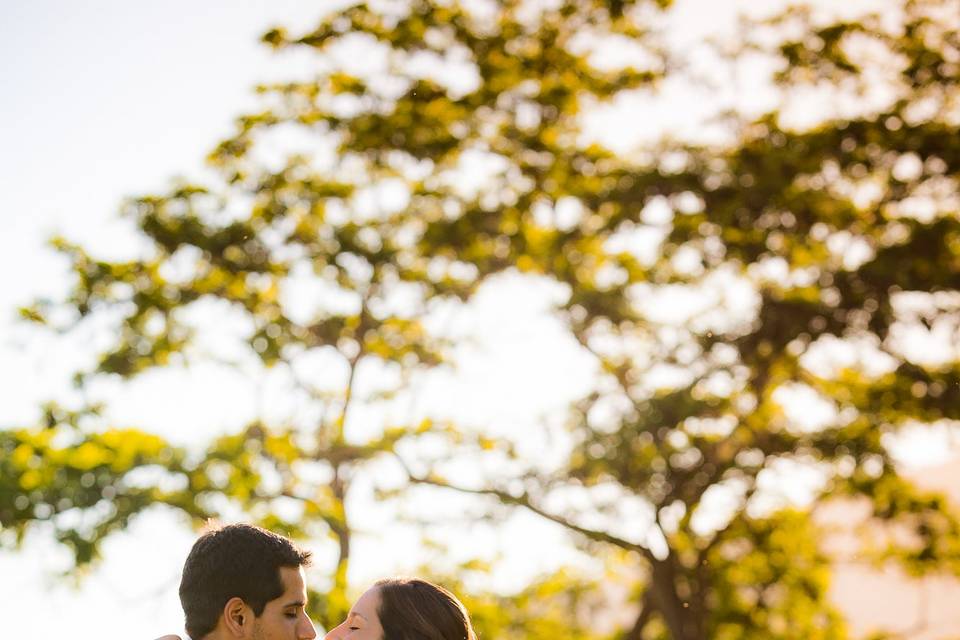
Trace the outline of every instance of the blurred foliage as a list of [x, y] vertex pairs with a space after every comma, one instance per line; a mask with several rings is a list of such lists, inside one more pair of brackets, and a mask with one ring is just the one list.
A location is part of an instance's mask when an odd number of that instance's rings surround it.
[[[800, 5], [768, 21], [749, 23], [731, 49], [777, 62], [771, 89], [780, 106], [758, 118], [729, 114], [723, 144], [665, 139], [634, 154], [617, 154], [585, 138], [583, 113], [626, 94], [654, 99], [665, 82], [688, 71], [662, 38], [664, 2], [565, 0], [538, 8], [511, 0], [483, 4], [413, 1], [358, 4], [332, 14], [304, 34], [273, 28], [262, 39], [273, 48], [309, 48], [325, 63], [316, 78], [262, 86], [264, 111], [246, 115], [208, 158], [217, 178], [130, 200], [123, 212], [150, 247], [142, 259], [108, 262], [63, 239], [54, 244], [71, 262], [75, 281], [68, 300], [23, 309], [24, 319], [66, 329], [101, 314], [120, 316], [115, 339], [93, 368], [76, 376], [81, 388], [102, 377], [129, 379], [149, 369], [190, 361], [195, 333], [185, 309], [216, 301], [217, 313], [241, 315], [249, 329], [242, 342], [263, 367], [288, 367], [303, 354], [322, 353], [341, 362], [345, 380], [332, 386], [297, 378], [296, 399], [317, 408], [312, 425], [254, 424], [192, 458], [139, 431], [93, 432], [64, 415], [40, 429], [3, 432], [1, 522], [21, 536], [33, 520], [52, 520], [81, 563], [94, 557], [97, 541], [151, 503], [173, 504], [198, 522], [232, 503], [261, 523], [296, 537], [330, 538], [340, 558], [327, 590], [311, 599], [312, 611], [326, 627], [344, 614], [352, 528], [345, 508], [352, 482], [376, 458], [398, 456], [398, 443], [444, 432], [430, 422], [387, 426], [366, 440], [347, 436], [351, 406], [378, 406], [407, 391], [411, 378], [443, 363], [449, 346], [427, 326], [436, 309], [462, 303], [497, 273], [530, 273], [562, 284], [566, 293], [554, 313], [600, 367], [595, 391], [572, 406], [567, 426], [575, 442], [563, 467], [546, 471], [521, 457], [519, 477], [492, 477], [485, 486], [452, 486], [438, 469], [410, 473], [412, 481], [495, 497], [567, 527], [587, 550], [614, 549], [636, 569], [631, 622], [607, 633], [575, 619], [576, 599], [596, 591], [562, 571], [512, 597], [466, 594], [482, 636], [654, 639], [845, 638], [844, 623], [826, 598], [830, 567], [810, 512], [771, 499], [784, 468], [814, 469], [820, 480], [812, 501], [866, 497], [876, 526], [903, 530], [875, 555], [903, 562], [914, 573], [960, 570], [959, 525], [941, 496], [922, 494], [899, 474], [889, 443], [904, 428], [960, 418], [960, 222], [956, 192], [960, 163], [960, 41], [956, 8], [934, 0], [902, 0], [855, 21], [837, 21]], [[609, 40], [637, 46], [636, 65], [611, 70], [592, 63], [596, 49]], [[312, 310], [292, 312], [284, 293], [296, 277], [320, 284]], [[791, 104], [809, 94], [823, 95], [821, 116], [800, 127], [788, 117]], [[127, 479], [144, 466], [170, 473], [172, 490]], [[830, 410], [817, 424], [790, 408], [789, 394]], [[280, 160], [264, 151], [274, 133], [304, 142]], [[590, 497], [591, 508], [551, 509], [552, 497], [573, 491]], [[916, 354], [906, 336], [941, 340], [935, 356]], [[359, 74], [345, 62], [381, 52], [381, 66]], [[358, 371], [391, 383], [370, 393], [356, 385]], [[651, 520], [623, 518], [619, 506], [640, 501]], [[484, 162], [492, 169], [477, 190], [465, 186]], [[485, 438], [476, 456], [512, 450]], [[467, 440], [454, 438], [450, 455], [471, 455]], [[280, 515], [291, 500], [301, 511], [293, 521]], [[680, 299], [698, 301], [691, 313], [678, 313]]]
[[[602, 623], [597, 617], [605, 614], [608, 608], [601, 580], [591, 579], [566, 570], [534, 579], [517, 593], [501, 594], [485, 589], [472, 588], [463, 582], [463, 571], [450, 575], [433, 575], [428, 566], [420, 572], [458, 594], [464, 594], [462, 600], [469, 613], [478, 638], [502, 638], [506, 640], [520, 640], [526, 638], [564, 637], [574, 640], [586, 640], [598, 637], [598, 630], [612, 625]], [[481, 570], [485, 573], [491, 569], [487, 567]]]
[[[168, 446], [161, 438], [132, 429], [113, 429], [98, 433], [82, 435], [63, 428], [52, 427], [41, 430], [0, 430], [0, 526], [15, 534], [17, 542], [21, 542], [28, 526], [33, 520], [52, 520], [57, 540], [71, 548], [78, 565], [86, 564], [95, 558], [99, 541], [113, 531], [124, 528], [133, 514], [154, 504], [168, 504], [200, 519], [208, 514], [194, 501], [194, 495], [187, 486], [172, 486], [168, 488], [154, 480], [148, 483], [138, 482], [134, 476], [138, 473], [183, 469], [184, 453]], [[51, 406], [49, 410], [53, 416], [61, 412], [58, 408]]]

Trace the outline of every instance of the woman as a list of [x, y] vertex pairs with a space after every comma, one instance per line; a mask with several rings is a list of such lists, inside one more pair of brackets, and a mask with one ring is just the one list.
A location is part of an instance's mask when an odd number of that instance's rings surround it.
[[[378, 581], [361, 596], [351, 609], [345, 620], [326, 635], [325, 640], [477, 640], [466, 609], [454, 595], [442, 587], [418, 578], [392, 578]], [[168, 635], [156, 640], [180, 640], [178, 636]]]
[[476, 640], [468, 614], [465, 608], [454, 595], [442, 587], [418, 578], [395, 578], [378, 581], [359, 598], [343, 622], [328, 633], [325, 640]]

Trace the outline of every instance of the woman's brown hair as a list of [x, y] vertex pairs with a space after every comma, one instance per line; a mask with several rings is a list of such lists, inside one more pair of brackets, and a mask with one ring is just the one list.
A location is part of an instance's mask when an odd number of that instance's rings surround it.
[[468, 614], [465, 608], [454, 595], [444, 588], [421, 579], [413, 578], [392, 578], [376, 582], [380, 597], [379, 617], [384, 633], [384, 640], [476, 640]]

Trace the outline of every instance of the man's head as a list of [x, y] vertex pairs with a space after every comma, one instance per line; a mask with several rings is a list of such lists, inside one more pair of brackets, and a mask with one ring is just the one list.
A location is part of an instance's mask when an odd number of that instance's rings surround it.
[[208, 531], [196, 541], [185, 563], [179, 593], [186, 619], [185, 626], [188, 633], [194, 640], [199, 640], [216, 631], [217, 637], [256, 640], [309, 640], [316, 637], [316, 633], [304, 610], [306, 603], [306, 591], [301, 567], [310, 564], [310, 553], [299, 550], [290, 540], [254, 526], [235, 524]]

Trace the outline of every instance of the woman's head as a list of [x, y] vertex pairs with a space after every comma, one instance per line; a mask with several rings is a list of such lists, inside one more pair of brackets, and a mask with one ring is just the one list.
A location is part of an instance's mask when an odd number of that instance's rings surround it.
[[378, 581], [358, 599], [345, 621], [327, 635], [327, 640], [475, 640], [475, 636], [466, 610], [453, 594], [441, 587], [417, 578], [396, 578]]

